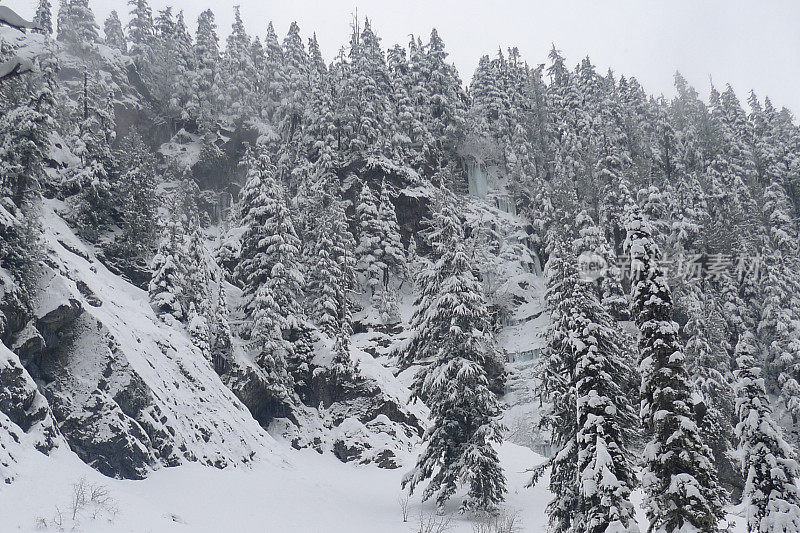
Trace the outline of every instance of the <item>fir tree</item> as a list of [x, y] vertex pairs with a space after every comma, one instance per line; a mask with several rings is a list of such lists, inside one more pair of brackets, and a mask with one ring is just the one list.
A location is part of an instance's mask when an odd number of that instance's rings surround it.
[[555, 497], [547, 506], [550, 528], [556, 533], [571, 531], [577, 518], [576, 514], [581, 496], [578, 469], [578, 446], [577, 396], [575, 376], [577, 362], [569, 345], [569, 332], [571, 312], [571, 296], [578, 279], [575, 267], [577, 263], [562, 242], [550, 254], [545, 270], [547, 278], [546, 302], [551, 318], [546, 335], [547, 343], [537, 372], [541, 383], [541, 396], [553, 404], [542, 421], [543, 426], [550, 430], [551, 442], [559, 451], [551, 460], [535, 471], [529, 485], [534, 484], [547, 466], [551, 468], [549, 489]]
[[206, 317], [202, 313], [198, 312], [193, 303], [190, 303], [187, 317], [188, 321], [188, 329], [193, 343], [200, 351], [202, 355], [206, 360], [211, 361], [211, 354], [209, 329]]
[[33, 21], [38, 28], [38, 31], [46, 35], [52, 35], [53, 31], [52, 16], [52, 8], [49, 0], [39, 0]]
[[354, 241], [347, 227], [346, 215], [340, 201], [327, 195], [321, 202], [322, 216], [318, 218], [313, 233], [313, 242], [308, 248], [309, 269], [307, 294], [310, 295], [310, 314], [324, 332], [333, 337], [349, 320], [349, 316], [343, 315], [343, 311], [350, 307], [346, 305], [349, 298], [348, 294], [354, 287], [352, 260], [354, 252]]
[[130, 42], [128, 53], [133, 58], [137, 68], [151, 76], [152, 63], [155, 58], [153, 48], [155, 33], [152, 12], [147, 0], [128, 0], [128, 3], [131, 7], [130, 16], [130, 20], [127, 27], [128, 31], [128, 38]]
[[155, 158], [136, 129], [131, 129], [121, 142], [117, 157], [120, 161], [121, 173], [115, 191], [119, 198], [123, 199], [120, 224], [123, 230], [122, 234], [117, 243], [124, 260], [134, 260], [144, 257], [152, 244], [155, 234], [155, 228], [157, 201], [155, 194], [156, 176]]
[[575, 393], [577, 401], [577, 453], [580, 494], [575, 530], [600, 533], [611, 531], [639, 532], [629, 495], [636, 484], [636, 477], [628, 446], [632, 440], [635, 416], [623, 384], [630, 381], [626, 373], [629, 367], [616, 324], [597, 300], [591, 289], [586, 283], [579, 282], [574, 285], [572, 299], [575, 303], [570, 319], [568, 342], [576, 360], [575, 377]]
[[375, 295], [383, 279], [383, 274], [386, 267], [383, 261], [383, 253], [381, 240], [382, 232], [378, 209], [374, 196], [368, 184], [364, 182], [361, 187], [361, 192], [356, 210], [356, 215], [359, 227], [358, 244], [356, 249], [357, 267], [363, 286], [371, 291], [371, 295]]
[[76, 46], [79, 50], [88, 51], [99, 40], [98, 29], [94, 15], [87, 0], [66, 0], [60, 4], [57, 18], [58, 40]]
[[182, 256], [181, 249], [183, 242], [183, 229], [173, 209], [167, 225], [165, 238], [161, 242], [159, 248], [151, 263], [152, 276], [148, 288], [151, 301], [154, 308], [159, 315], [169, 315], [178, 320], [184, 319], [184, 313], [182, 305], [184, 281], [182, 269], [180, 262]]
[[227, 108], [236, 119], [249, 116], [253, 111], [253, 85], [256, 75], [256, 71], [251, 52], [250, 38], [246, 33], [240, 13], [239, 6], [234, 6], [234, 21], [231, 32], [227, 39], [222, 68], [226, 76], [226, 90], [224, 96]]
[[738, 421], [736, 428], [742, 461], [742, 469], [746, 480], [743, 497], [746, 506], [748, 531], [752, 533], [786, 533], [800, 529], [800, 493], [796, 482], [800, 475], [800, 469], [791, 446], [785, 441], [780, 428], [774, 421], [760, 368], [757, 362], [757, 349], [753, 335], [746, 332], [736, 345], [736, 387], [737, 391], [736, 410]]
[[[300, 244], [281, 188], [274, 177], [274, 169], [264, 151], [256, 154], [250, 149], [244, 161], [248, 172], [248, 180], [241, 194], [241, 219], [247, 229], [243, 237], [240, 263], [236, 267], [235, 276], [244, 285], [246, 311], [253, 321], [251, 336], [261, 341], [262, 349], [259, 359], [267, 371], [273, 372], [276, 379], [282, 380], [288, 358], [297, 358], [308, 342], [309, 333], [300, 306], [304, 281], [299, 262]], [[293, 372], [298, 370], [305, 362], [300, 360]]]
[[128, 49], [127, 40], [124, 34], [121, 22], [116, 11], [113, 9], [106, 19], [104, 25], [105, 42], [109, 47], [114, 48], [125, 54], [127, 53]]
[[494, 445], [502, 440], [501, 427], [497, 419], [500, 409], [497, 399], [489, 387], [487, 367], [496, 356], [488, 331], [486, 307], [479, 283], [472, 271], [464, 241], [464, 234], [452, 201], [444, 201], [434, 215], [430, 239], [438, 258], [432, 267], [434, 277], [440, 280], [437, 296], [428, 300], [420, 313], [425, 317], [423, 321], [417, 321], [415, 333], [433, 341], [433, 363], [416, 375], [413, 389], [416, 396], [425, 398], [431, 410], [432, 423], [423, 438], [424, 446], [414, 469], [402, 481], [412, 492], [423, 481], [430, 480], [422, 495], [425, 500], [433, 496], [441, 509], [460, 484], [468, 486], [468, 492], [461, 505], [461, 511], [492, 511], [503, 501], [506, 490], [505, 480]]
[[198, 26], [195, 39], [194, 55], [196, 61], [195, 68], [190, 76], [192, 91], [191, 96], [187, 104], [189, 112], [197, 118], [199, 131], [204, 135], [214, 131], [218, 108], [218, 99], [220, 95], [219, 63], [220, 63], [219, 43], [216, 31], [216, 25], [213, 13], [210, 9], [202, 12], [198, 18]]
[[213, 341], [211, 349], [213, 365], [215, 370], [219, 375], [229, 371], [232, 354], [233, 337], [229, 322], [229, 313], [224, 280], [220, 279], [218, 283], [218, 293], [215, 310], [212, 321]]
[[390, 199], [388, 187], [384, 181], [381, 186], [380, 200], [378, 206], [378, 220], [380, 227], [380, 245], [382, 249], [380, 255], [380, 261], [384, 269], [382, 275], [382, 284], [384, 289], [388, 289], [390, 275], [406, 277], [406, 261], [405, 252], [401, 242], [394, 204]]
[[659, 263], [660, 251], [654, 240], [652, 228], [637, 210], [630, 209], [628, 216], [625, 248], [631, 259], [632, 287], [632, 315], [640, 331], [639, 345], [642, 380], [642, 400], [641, 413], [645, 428], [653, 434], [644, 451], [645, 467], [642, 480], [646, 495], [645, 508], [653, 531], [666, 533], [685, 530], [718, 532], [718, 520], [722, 517], [723, 493], [717, 485], [710, 449], [705, 445], [691, 411], [692, 388], [678, 336], [678, 326], [672, 319], [672, 296]]

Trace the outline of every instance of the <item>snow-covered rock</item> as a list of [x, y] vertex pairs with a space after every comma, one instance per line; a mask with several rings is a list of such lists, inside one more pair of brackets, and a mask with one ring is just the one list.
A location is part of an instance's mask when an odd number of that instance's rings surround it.
[[[220, 467], [249, 463], [259, 454], [270, 454], [275, 442], [220, 379], [181, 328], [167, 325], [158, 319], [149, 304], [148, 295], [108, 271], [56, 213], [59, 203], [53, 200], [44, 206], [44, 245], [46, 258], [33, 326], [25, 329], [18, 345], [27, 364], [53, 409], [57, 425], [72, 449], [85, 461], [110, 477], [141, 478], [160, 466], [172, 466], [189, 461]], [[36, 342], [37, 334], [44, 342]]]

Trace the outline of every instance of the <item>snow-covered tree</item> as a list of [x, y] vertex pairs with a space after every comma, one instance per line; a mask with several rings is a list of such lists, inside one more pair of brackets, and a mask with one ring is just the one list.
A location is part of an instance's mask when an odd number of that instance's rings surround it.
[[152, 10], [146, 0], [128, 0], [128, 3], [131, 7], [130, 16], [130, 20], [127, 26], [128, 39], [130, 43], [128, 51], [129, 55], [133, 58], [137, 68], [149, 75], [153, 66], [153, 62], [155, 58], [153, 47], [155, 43], [155, 30], [153, 21]]
[[362, 182], [361, 191], [356, 208], [356, 215], [358, 223], [358, 242], [356, 250], [357, 268], [362, 285], [370, 290], [372, 295], [376, 293], [383, 279], [383, 274], [386, 267], [383, 261], [383, 252], [381, 240], [382, 234], [382, 229], [375, 197], [367, 182]]
[[210, 334], [207, 319], [203, 314], [196, 309], [193, 301], [189, 306], [187, 317], [188, 325], [188, 330], [193, 343], [200, 351], [203, 357], [210, 362], [212, 358], [210, 343]]
[[628, 362], [617, 325], [593, 294], [592, 288], [583, 282], [574, 283], [572, 300], [575, 304], [570, 319], [570, 329], [567, 341], [576, 361], [574, 374], [577, 405], [577, 450], [579, 490], [579, 502], [576, 514], [575, 531], [603, 533], [610, 531], [639, 532], [629, 496], [637, 481], [629, 446], [634, 434], [635, 416], [624, 385], [630, 381]]
[[214, 131], [214, 127], [217, 115], [220, 92], [220, 57], [219, 46], [214, 15], [211, 10], [204, 10], [198, 18], [198, 25], [195, 40], [194, 53], [196, 62], [195, 67], [190, 76], [191, 96], [187, 104], [188, 110], [197, 120], [199, 131], [204, 134]]
[[66, 0], [60, 3], [57, 19], [58, 40], [76, 46], [79, 50], [88, 51], [99, 39], [99, 28], [96, 23], [94, 15], [87, 0]]
[[120, 176], [116, 186], [116, 192], [122, 200], [120, 224], [123, 230], [122, 235], [118, 238], [119, 252], [127, 260], [146, 256], [155, 236], [155, 229], [157, 202], [155, 191], [157, 180], [155, 158], [136, 129], [131, 129], [121, 142], [118, 152], [118, 158], [120, 162]]
[[52, 7], [49, 0], [39, 0], [33, 21], [38, 28], [38, 31], [47, 35], [52, 35], [53, 31], [52, 16]]
[[[282, 188], [274, 177], [274, 168], [265, 152], [259, 148], [259, 153], [249, 150], [245, 160], [249, 180], [241, 192], [240, 217], [246, 229], [242, 242], [240, 261], [235, 270], [235, 276], [244, 287], [246, 312], [252, 320], [251, 337], [261, 341], [262, 349], [259, 358], [265, 368], [274, 370], [276, 379], [282, 376], [288, 359], [298, 356], [308, 341], [308, 331], [301, 307], [304, 279], [300, 266], [300, 245]], [[292, 371], [297, 370], [305, 363], [301, 360]]]
[[631, 208], [627, 214], [625, 248], [631, 259], [632, 292], [632, 315], [639, 329], [640, 372], [642, 376], [641, 401], [641, 415], [645, 428], [653, 435], [645, 447], [642, 483], [646, 495], [644, 506], [651, 524], [650, 531], [668, 533], [682, 531], [717, 532], [725, 495], [718, 485], [710, 450], [703, 441], [691, 410], [693, 389], [680, 343], [678, 325], [672, 320], [673, 305], [671, 292], [659, 263], [661, 251], [655, 242], [651, 226], [638, 210]]
[[316, 225], [310, 233], [314, 241], [307, 245], [308, 281], [308, 289], [310, 313], [322, 330], [333, 337], [349, 320], [349, 293], [354, 290], [353, 260], [354, 256], [355, 242], [347, 227], [347, 219], [341, 201], [325, 193], [317, 205], [322, 212], [317, 211]]
[[185, 317], [182, 304], [184, 283], [184, 277], [180, 263], [183, 254], [181, 249], [183, 245], [183, 228], [173, 210], [167, 224], [165, 237], [161, 242], [158, 250], [151, 263], [152, 276], [148, 288], [151, 301], [154, 308], [159, 315], [170, 315], [179, 321]]
[[128, 49], [127, 40], [124, 33], [120, 19], [116, 11], [113, 9], [106, 19], [104, 25], [104, 30], [105, 42], [109, 47], [114, 48], [125, 54]]
[[405, 277], [407, 268], [405, 252], [401, 242], [395, 208], [391, 200], [385, 181], [381, 184], [381, 192], [378, 207], [378, 219], [381, 231], [380, 236], [380, 242], [381, 250], [380, 259], [384, 269], [382, 275], [382, 284], [384, 289], [388, 288], [390, 275]]
[[402, 481], [413, 492], [421, 482], [428, 481], [422, 498], [435, 497], [438, 506], [442, 508], [462, 484], [469, 488], [461, 506], [462, 511], [492, 511], [503, 501], [506, 490], [506, 483], [494, 445], [501, 441], [500, 409], [497, 398], [490, 388], [487, 367], [496, 356], [488, 328], [486, 304], [471, 265], [462, 227], [453, 200], [442, 200], [434, 213], [429, 238], [437, 258], [431, 266], [431, 278], [437, 280], [437, 291], [423, 302], [415, 321], [415, 344], [412, 340], [411, 349], [420, 346], [419, 338], [431, 343], [425, 350], [425, 354], [413, 354], [411, 360], [431, 353], [432, 363], [417, 374], [413, 386], [414, 394], [425, 399], [431, 410], [432, 423], [423, 437], [423, 449], [414, 468]]
[[215, 371], [219, 374], [223, 374], [229, 369], [229, 365], [232, 354], [233, 337], [229, 321], [229, 312], [224, 280], [218, 279], [218, 293], [212, 321], [213, 342], [211, 346], [212, 361]]
[[783, 437], [782, 431], [773, 418], [758, 360], [756, 341], [753, 335], [748, 332], [741, 337], [736, 347], [736, 387], [737, 391], [736, 410], [738, 421], [736, 432], [739, 442], [743, 473], [746, 479], [743, 497], [746, 509], [748, 531], [752, 533], [784, 533], [800, 530], [800, 491], [797, 484], [800, 472], [795, 452]]

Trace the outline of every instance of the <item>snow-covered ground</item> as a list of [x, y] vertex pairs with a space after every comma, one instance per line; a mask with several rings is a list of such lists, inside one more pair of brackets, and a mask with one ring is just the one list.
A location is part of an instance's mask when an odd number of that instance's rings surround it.
[[[84, 464], [70, 450], [61, 450], [48, 457], [33, 451], [21, 461], [18, 479], [14, 484], [0, 488], [0, 531], [59, 530], [53, 519], [61, 511], [63, 531], [106, 532], [234, 532], [417, 533], [420, 519], [432, 519], [435, 509], [432, 503], [421, 503], [418, 494], [411, 498], [408, 509], [408, 522], [402, 520], [400, 482], [409, 465], [393, 470], [380, 469], [373, 465], [343, 464], [329, 454], [321, 455], [311, 450], [292, 450], [288, 448], [269, 460], [262, 460], [247, 468], [216, 469], [192, 463], [177, 467], [160, 469], [141, 481], [107, 479]], [[546, 524], [545, 506], [549, 499], [546, 476], [534, 487], [525, 488], [529, 475], [525, 471], [544, 459], [527, 448], [507, 443], [502, 446], [501, 456], [508, 482], [509, 492], [505, 508], [510, 513], [517, 513], [523, 532], [543, 532]], [[105, 511], [90, 503], [76, 513], [77, 528], [72, 520], [74, 488], [83, 479], [87, 487], [103, 485], [118, 510], [111, 520]], [[476, 522], [472, 517], [459, 515], [453, 503], [450, 532], [471, 532]], [[744, 532], [743, 520], [736, 518], [735, 532]], [[640, 510], [639, 523], [644, 532], [646, 522]], [[634, 495], [637, 506], [642, 496], [637, 491]]]
[[[402, 494], [400, 481], [408, 466], [393, 470], [341, 462], [329, 454], [321, 455], [311, 450], [291, 450], [287, 448], [273, 460], [259, 461], [250, 468], [216, 469], [193, 464], [158, 470], [142, 481], [115, 480], [104, 477], [84, 464], [67, 449], [48, 457], [33, 451], [21, 461], [19, 477], [14, 484], [0, 488], [0, 531], [31, 531], [44, 526], [41, 519], [47, 520], [48, 530], [58, 530], [52, 519], [61, 511], [65, 531], [72, 531], [74, 485], [85, 479], [85, 486], [105, 485], [118, 511], [111, 522], [105, 511], [92, 518], [97, 507], [90, 503], [76, 514], [80, 532], [170, 532], [252, 532], [274, 531], [287, 532], [416, 532], [421, 514], [428, 517], [434, 514], [434, 504], [420, 502], [417, 494], [409, 503], [408, 522], [403, 522], [400, 501]], [[544, 459], [525, 448], [506, 443], [501, 451], [509, 482], [508, 510], [519, 511], [525, 531], [543, 531], [544, 507], [549, 497], [542, 482], [530, 489], [523, 488], [528, 476], [524, 471]], [[453, 531], [472, 531], [472, 519], [455, 514], [452, 518]]]

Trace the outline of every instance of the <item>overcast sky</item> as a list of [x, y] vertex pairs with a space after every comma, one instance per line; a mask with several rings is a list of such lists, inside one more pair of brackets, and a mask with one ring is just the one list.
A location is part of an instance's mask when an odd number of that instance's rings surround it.
[[[225, 39], [233, 19], [233, 5], [240, 4], [247, 31], [262, 38], [270, 19], [282, 39], [291, 21], [297, 20], [305, 37], [316, 32], [326, 58], [331, 59], [348, 38], [353, 12], [369, 17], [385, 49], [396, 43], [407, 44], [409, 34], [428, 36], [432, 26], [437, 28], [464, 82], [468, 82], [481, 54], [495, 54], [498, 47], [518, 46], [525, 61], [534, 66], [545, 61], [552, 42], [562, 51], [572, 67], [587, 54], [603, 74], [610, 67], [620, 74], [636, 76], [649, 93], [673, 95], [672, 76], [679, 69], [704, 98], [708, 95], [709, 75], [719, 89], [730, 83], [744, 102], [751, 88], [761, 97], [768, 94], [776, 105], [789, 107], [796, 116], [800, 111], [800, 2], [793, 0], [662, 0], [545, 1], [531, 0], [392, 0], [149, 0], [154, 12], [170, 4], [183, 10], [192, 30], [199, 12], [210, 7], [215, 13], [221, 39]], [[129, 8], [124, 0], [89, 0], [100, 25], [111, 10], [116, 9], [125, 24]], [[23, 14], [31, 17], [37, 0], [0, 0], [4, 4], [19, 6]]]

